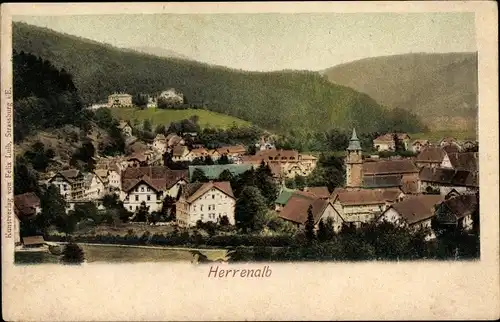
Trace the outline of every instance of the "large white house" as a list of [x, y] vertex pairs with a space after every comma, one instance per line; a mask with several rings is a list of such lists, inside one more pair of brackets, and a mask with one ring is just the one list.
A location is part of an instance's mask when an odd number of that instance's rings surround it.
[[105, 184], [97, 174], [93, 173], [84, 173], [84, 199], [89, 200], [95, 200], [100, 198], [106, 193], [106, 189]]
[[53, 177], [49, 179], [47, 183], [54, 185], [58, 188], [60, 193], [66, 201], [73, 200], [78, 200], [84, 198], [84, 177], [83, 173], [78, 170], [74, 169], [70, 169], [68, 170], [64, 170], [57, 173]]
[[211, 182], [203, 183], [197, 182], [184, 185], [181, 189], [181, 194], [176, 206], [176, 220], [179, 225], [186, 227], [195, 226], [198, 220], [205, 222], [218, 222], [226, 215], [230, 225], [235, 225], [235, 219], [234, 213], [236, 201], [231, 186], [229, 182]]

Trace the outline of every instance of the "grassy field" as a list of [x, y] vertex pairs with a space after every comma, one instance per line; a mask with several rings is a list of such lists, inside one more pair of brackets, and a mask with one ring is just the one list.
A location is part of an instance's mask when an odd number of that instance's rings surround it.
[[[172, 249], [156, 247], [131, 247], [111, 245], [91, 245], [79, 244], [83, 249], [87, 263], [97, 262], [120, 263], [143, 262], [189, 261], [193, 260], [193, 256], [189, 250], [177, 249]], [[54, 263], [59, 263], [59, 256], [53, 255], [47, 252], [31, 252], [15, 252], [15, 264], [31, 264]], [[205, 255], [211, 260], [215, 260], [224, 257], [227, 251], [223, 249], [212, 249], [208, 250], [204, 249], [199, 251]]]
[[179, 121], [183, 119], [188, 119], [192, 116], [197, 115], [199, 118], [198, 124], [203, 128], [209, 127], [216, 128], [228, 128], [235, 124], [238, 126], [250, 126], [249, 122], [230, 116], [206, 110], [197, 109], [175, 110], [171, 110], [151, 108], [149, 109], [141, 110], [134, 108], [114, 108], [110, 110], [115, 118], [130, 121], [137, 120], [141, 122], [148, 119], [155, 125], [161, 124], [166, 125], [174, 121]]

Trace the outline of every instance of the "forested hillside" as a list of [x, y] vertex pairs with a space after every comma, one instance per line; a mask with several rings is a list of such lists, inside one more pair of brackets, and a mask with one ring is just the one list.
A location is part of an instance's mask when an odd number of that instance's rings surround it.
[[84, 102], [89, 103], [105, 100], [108, 94], [118, 91], [123, 91], [134, 95], [140, 93], [157, 93], [167, 88], [173, 87], [183, 92], [190, 102], [205, 102], [210, 110], [244, 119], [264, 128], [281, 132], [298, 131], [315, 131], [336, 128], [345, 130], [354, 126], [362, 132], [393, 130], [395, 125], [401, 130], [413, 132], [423, 130], [418, 120], [408, 113], [399, 111], [395, 113], [386, 110], [370, 97], [347, 87], [333, 84], [316, 72], [296, 71], [289, 71], [262, 73], [238, 71], [185, 60], [164, 58], [117, 49], [111, 46], [21, 23], [13, 23], [13, 46], [18, 51], [33, 53], [51, 61], [60, 68], [64, 68], [74, 76], [74, 81]]
[[332, 67], [323, 72], [333, 83], [351, 87], [372, 97], [378, 102], [389, 107], [405, 109], [419, 115], [425, 123], [434, 130], [445, 129], [472, 129], [476, 126], [478, 82], [477, 77], [477, 53], [462, 53], [428, 54], [420, 53], [368, 58]]

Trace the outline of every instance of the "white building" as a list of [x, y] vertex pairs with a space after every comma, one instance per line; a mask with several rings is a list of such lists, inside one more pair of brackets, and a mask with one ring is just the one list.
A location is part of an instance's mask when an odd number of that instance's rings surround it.
[[74, 169], [70, 169], [68, 170], [64, 170], [57, 173], [46, 183], [54, 185], [58, 188], [60, 193], [66, 201], [71, 200], [76, 200], [84, 198], [84, 178], [83, 173], [78, 170]]
[[84, 176], [84, 199], [89, 200], [95, 200], [99, 199], [106, 193], [106, 189], [105, 184], [97, 174], [93, 173], [85, 173]]
[[166, 152], [167, 147], [167, 143], [166, 138], [163, 134], [157, 134], [153, 142], [153, 148], [157, 151], [162, 154]]
[[212, 222], [217, 223], [225, 216], [227, 217], [230, 225], [235, 225], [235, 220], [234, 213], [236, 201], [229, 182], [214, 182], [200, 183], [194, 183], [186, 184], [181, 190], [181, 195], [176, 205], [176, 218], [178, 225], [186, 227], [195, 226], [198, 220], [205, 222]]
[[184, 95], [173, 88], [172, 88], [165, 91], [164, 91], [159, 95], [158, 100], [165, 100], [169, 103], [174, 104], [183, 104], [184, 102]]

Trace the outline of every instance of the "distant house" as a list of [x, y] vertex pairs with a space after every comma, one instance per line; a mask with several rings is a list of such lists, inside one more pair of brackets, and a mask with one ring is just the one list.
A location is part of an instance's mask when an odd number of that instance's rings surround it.
[[148, 207], [150, 212], [161, 210], [162, 204], [164, 199], [167, 195], [176, 198], [182, 185], [186, 183], [187, 170], [173, 170], [160, 166], [149, 166], [151, 167], [127, 168], [122, 174], [122, 198], [125, 208], [130, 211], [136, 211], [144, 201]]
[[317, 158], [313, 156], [300, 154], [294, 150], [282, 150], [271, 149], [258, 151], [255, 155], [249, 158], [258, 162], [263, 161], [270, 165], [275, 165], [280, 168], [280, 174], [288, 178], [293, 178], [298, 175], [303, 176], [309, 175], [316, 166], [317, 162]]
[[208, 155], [209, 156], [210, 156], [212, 160], [216, 161], [219, 160], [221, 155], [220, 154], [216, 149], [211, 149], [207, 151]]
[[195, 148], [188, 152], [188, 153], [185, 157], [188, 161], [192, 161], [196, 159], [197, 158], [204, 158], [208, 156], [209, 156], [208, 152], [209, 151], [204, 148]]
[[294, 224], [300, 228], [304, 227], [308, 217], [308, 210], [311, 205], [312, 209], [312, 213], [316, 230], [321, 219], [325, 222], [329, 218], [331, 218], [333, 222], [333, 228], [335, 232], [339, 232], [342, 228], [343, 220], [335, 210], [329, 199], [321, 198], [309, 193], [301, 191], [294, 191], [284, 207], [281, 210], [278, 215], [281, 218]]
[[400, 186], [406, 185], [410, 186], [413, 182], [413, 189], [417, 190], [417, 186], [419, 170], [411, 159], [403, 159], [400, 160], [365, 161], [362, 165], [362, 176], [363, 184], [371, 188], [379, 188], [396, 187], [396, 178], [400, 178]]
[[202, 222], [219, 222], [225, 216], [228, 220], [230, 225], [235, 225], [235, 217], [234, 213], [236, 200], [229, 182], [209, 182], [203, 183], [197, 182], [188, 184], [182, 187], [180, 197], [176, 205], [176, 220], [179, 225], [185, 227], [195, 226], [198, 220]]
[[167, 144], [166, 137], [162, 134], [157, 134], [153, 142], [153, 148], [157, 150], [158, 152], [162, 154], [166, 152], [167, 148]]
[[105, 184], [97, 174], [93, 173], [84, 173], [84, 199], [89, 200], [95, 200], [99, 199], [106, 193]]
[[189, 153], [189, 149], [185, 146], [181, 145], [176, 145], [178, 146], [174, 146], [172, 150], [172, 160], [176, 162], [179, 161], [189, 161], [187, 158], [187, 157]]
[[479, 172], [479, 154], [476, 152], [463, 152], [459, 153], [450, 153], [445, 155], [441, 164], [441, 168], [446, 168], [458, 170], [465, 170], [475, 172]]
[[136, 152], [127, 158], [128, 166], [129, 167], [138, 167], [147, 165], [148, 158], [147, 157], [144, 153]]
[[267, 138], [263, 137], [261, 137], [259, 141], [255, 144], [257, 148], [257, 150], [270, 150], [275, 149], [275, 146], [273, 142]]
[[227, 146], [216, 149], [220, 156], [225, 155], [230, 159], [233, 159], [238, 158], [246, 154], [246, 147], [242, 145], [237, 145], [233, 146]]
[[167, 135], [166, 138], [167, 147], [169, 147], [171, 148], [178, 145], [183, 145], [185, 144], [185, 140], [181, 137], [174, 133], [171, 133]]
[[131, 137], [132, 135], [132, 127], [128, 121], [120, 121], [118, 127], [126, 137]]
[[377, 220], [380, 222], [386, 221], [401, 226], [410, 228], [415, 230], [420, 229], [427, 228], [431, 230], [429, 234], [426, 237], [427, 240], [435, 238], [433, 231], [432, 233], [431, 221], [435, 214], [435, 209], [440, 203], [444, 201], [444, 197], [440, 195], [417, 195], [415, 196], [410, 196], [401, 201], [395, 203], [384, 211]]
[[36, 194], [32, 192], [16, 195], [14, 197], [14, 211], [15, 215], [13, 224], [15, 245], [21, 244], [20, 231], [20, 222], [24, 220], [28, 220], [33, 218], [41, 212], [40, 200]]
[[167, 89], [169, 90], [164, 91], [159, 95], [158, 100], [164, 100], [169, 104], [174, 104], [176, 105], [185, 103], [184, 102], [184, 95], [180, 92], [173, 88]]
[[360, 227], [362, 223], [368, 223], [373, 221], [389, 207], [396, 202], [402, 200], [405, 195], [401, 190], [396, 188], [380, 189], [367, 189], [349, 190], [341, 188], [336, 188], [330, 197], [334, 208], [346, 225], [353, 227]]
[[48, 184], [53, 184], [58, 188], [60, 193], [66, 201], [74, 199], [75, 200], [82, 199], [84, 196], [84, 176], [82, 172], [76, 169], [70, 169], [57, 172], [50, 180], [49, 178]]
[[461, 194], [473, 194], [479, 191], [479, 177], [477, 172], [462, 170], [458, 170], [446, 168], [435, 168], [425, 167], [420, 170], [419, 177], [419, 191], [423, 193], [428, 191], [430, 189], [439, 189], [441, 195], [443, 196], [447, 195], [450, 191], [454, 190]]
[[191, 181], [195, 170], [199, 169], [203, 172], [206, 177], [210, 180], [217, 180], [222, 172], [226, 170], [230, 172], [234, 176], [241, 174], [251, 169], [253, 165], [237, 164], [227, 164], [225, 165], [203, 165], [189, 166], [189, 180]]
[[453, 146], [459, 150], [462, 148], [457, 140], [457, 139], [450, 137], [446, 137], [442, 139], [438, 143], [440, 147]]
[[108, 107], [128, 107], [133, 105], [132, 102], [132, 95], [124, 93], [115, 93], [113, 94], [108, 96]]
[[414, 153], [418, 153], [428, 146], [429, 146], [429, 141], [424, 139], [419, 139], [421, 140], [417, 140], [413, 141], [412, 146], [411, 144], [411, 149]]
[[120, 190], [121, 190], [121, 169], [119, 165], [115, 164], [111, 164], [109, 167], [108, 172], [108, 184], [111, 189]]
[[470, 194], [468, 195], [462, 195], [450, 198], [440, 204], [436, 211], [436, 220], [441, 224], [449, 225], [458, 227], [464, 230], [469, 230], [473, 228], [473, 216], [475, 211], [479, 211], [479, 200], [477, 194]]
[[421, 150], [417, 156], [415, 160], [416, 165], [420, 168], [425, 167], [429, 167], [433, 168], [436, 167], [440, 167], [444, 159], [447, 154], [446, 150], [440, 146], [428, 146]]
[[401, 141], [404, 146], [404, 149], [407, 150], [409, 149], [409, 145], [410, 139], [409, 135], [405, 133], [388, 133], [378, 137], [373, 140], [373, 144], [374, 148], [378, 151], [395, 151], [396, 147], [395, 146], [395, 142], [394, 138], [397, 134], [398, 139]]

